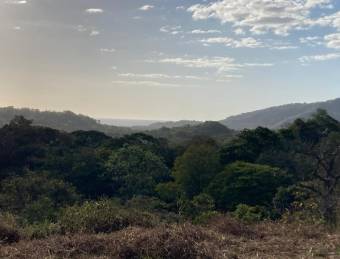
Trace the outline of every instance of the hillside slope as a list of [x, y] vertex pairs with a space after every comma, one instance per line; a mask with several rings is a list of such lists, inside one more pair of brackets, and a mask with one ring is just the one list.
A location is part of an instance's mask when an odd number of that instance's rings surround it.
[[271, 128], [273, 129], [280, 128], [292, 122], [298, 118], [307, 118], [311, 116], [319, 108], [327, 110], [330, 115], [336, 119], [340, 121], [340, 98], [328, 101], [313, 103], [301, 103], [284, 105], [246, 113], [234, 116], [229, 117], [219, 122], [228, 127], [236, 130], [240, 130], [245, 128], [252, 129], [261, 126]]
[[169, 128], [165, 127], [157, 130], [146, 131], [146, 134], [152, 135], [153, 137], [160, 138], [164, 138], [168, 139], [170, 143], [174, 144], [178, 144], [187, 142], [194, 138], [199, 137], [209, 137], [214, 139], [220, 142], [226, 141], [232, 138], [236, 133], [236, 132], [232, 130], [218, 122], [209, 121], [196, 125], [188, 125], [180, 127]]
[[17, 115], [23, 116], [28, 119], [33, 120], [33, 124], [36, 125], [48, 127], [59, 130], [69, 132], [80, 130], [88, 131], [93, 130], [102, 132], [113, 137], [123, 136], [123, 135], [131, 133], [131, 129], [122, 127], [118, 127], [101, 124], [96, 120], [87, 116], [76, 114], [70, 111], [61, 112], [47, 111], [41, 111], [36, 109], [32, 109], [24, 108], [20, 109], [12, 107], [5, 107], [0, 109], [0, 127], [1, 127], [8, 123]]

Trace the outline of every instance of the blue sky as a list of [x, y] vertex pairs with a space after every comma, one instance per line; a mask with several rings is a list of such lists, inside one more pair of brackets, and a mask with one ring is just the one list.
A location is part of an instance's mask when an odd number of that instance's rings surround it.
[[0, 106], [29, 107], [52, 110], [71, 110], [97, 117], [141, 119], [186, 119], [209, 120], [221, 119], [227, 116], [270, 106], [296, 102], [310, 102], [340, 97], [340, 1], [334, 0], [226, 0], [220, 1], [164, 0], [0, 0]]

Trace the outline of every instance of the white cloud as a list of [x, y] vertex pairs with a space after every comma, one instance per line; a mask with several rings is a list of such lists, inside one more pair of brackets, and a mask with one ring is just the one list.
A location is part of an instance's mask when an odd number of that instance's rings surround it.
[[313, 47], [323, 45], [324, 43], [320, 37], [318, 36], [308, 36], [306, 37], [302, 37], [299, 39], [300, 43], [305, 44], [308, 46]]
[[185, 67], [194, 68], [211, 68], [216, 69], [220, 72], [225, 71], [235, 70], [240, 69], [241, 65], [236, 64], [234, 59], [233, 58], [225, 57], [215, 57], [211, 58], [205, 57], [203, 58], [167, 58], [159, 60], [158, 63], [171, 64], [180, 65]]
[[25, 0], [9, 0], [5, 2], [5, 4], [20, 5], [26, 4], [29, 2]]
[[172, 35], [177, 35], [182, 33], [184, 32], [180, 29], [183, 27], [179, 26], [164, 26], [160, 28], [160, 31], [164, 33], [168, 33]]
[[237, 35], [245, 35], [245, 31], [241, 28], [238, 28], [234, 30], [234, 33]]
[[223, 23], [230, 23], [236, 27], [246, 29], [255, 34], [263, 34], [268, 32], [272, 32], [278, 35], [286, 36], [293, 30], [298, 30], [312, 25], [316, 22], [311, 17], [311, 10], [315, 8], [330, 8], [331, 0], [251, 0], [223, 0], [204, 4], [196, 4], [187, 9], [191, 13], [194, 20], [202, 20], [212, 18], [218, 19]]
[[155, 81], [123, 81], [117, 80], [119, 81], [114, 81], [111, 83], [118, 85], [123, 85], [140, 86], [157, 87], [173, 88], [182, 87], [183, 85], [176, 84], [170, 83], [163, 83]]
[[104, 12], [104, 10], [103, 9], [95, 8], [90, 8], [85, 11], [85, 12], [89, 14], [100, 14]]
[[323, 26], [330, 26], [335, 28], [338, 30], [340, 30], [340, 11], [339, 11], [335, 13], [330, 15], [327, 15], [313, 21], [313, 24]]
[[19, 26], [15, 26], [14, 25], [13, 30], [19, 31], [23, 29]]
[[100, 34], [100, 31], [96, 30], [92, 30], [90, 33], [90, 36], [96, 36]]
[[308, 56], [304, 56], [298, 59], [302, 63], [317, 61], [324, 61], [340, 59], [340, 53], [331, 53], [327, 54], [318, 55]]
[[223, 44], [226, 46], [234, 48], [260, 48], [265, 47], [264, 43], [255, 39], [251, 37], [245, 38], [238, 40], [227, 37], [217, 37], [213, 38], [209, 38], [201, 40], [201, 42], [208, 44]]
[[85, 33], [89, 35], [90, 36], [96, 36], [100, 34], [100, 31], [95, 28], [96, 27], [91, 27], [89, 28], [82, 25], [79, 25], [75, 27], [74, 26], [75, 30], [76, 30], [80, 33]]
[[101, 47], [100, 52], [105, 53], [112, 53], [116, 52], [116, 49], [112, 48], [102, 48]]
[[236, 63], [234, 58], [226, 57], [206, 57], [200, 58], [180, 57], [177, 58], [166, 58], [158, 60], [147, 60], [146, 62], [166, 64], [170, 64], [177, 65], [189, 68], [208, 69], [213, 69], [220, 73], [231, 71], [236, 71], [248, 67], [270, 67], [275, 65], [271, 63]]
[[155, 79], [182, 79], [201, 80], [208, 80], [208, 78], [207, 77], [203, 77], [188, 75], [183, 75], [185, 76], [180, 75], [176, 75], [158, 74], [142, 74], [128, 73], [125, 73], [117, 75], [121, 77], [132, 78], [136, 78]]
[[194, 34], [221, 34], [221, 31], [219, 30], [207, 30], [195, 29], [197, 30], [193, 30], [189, 33]]
[[271, 67], [275, 65], [272, 63], [245, 63], [244, 66], [247, 67]]
[[148, 11], [155, 8], [155, 6], [151, 5], [145, 5], [141, 7], [140, 6], [139, 10], [144, 11]]
[[334, 34], [330, 34], [325, 36], [324, 38], [326, 42], [326, 46], [329, 48], [340, 49], [340, 33], [336, 33]]
[[77, 25], [79, 26], [76, 26], [76, 30], [79, 32], [86, 32], [88, 30], [85, 26], [81, 25]]

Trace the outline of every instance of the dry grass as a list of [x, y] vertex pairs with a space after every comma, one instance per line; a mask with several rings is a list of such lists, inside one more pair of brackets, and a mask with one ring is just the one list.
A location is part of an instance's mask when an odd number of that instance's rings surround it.
[[255, 258], [275, 259], [292, 258], [340, 258], [339, 250], [340, 246], [340, 235], [334, 234], [327, 234], [322, 227], [268, 222], [250, 226], [243, 225], [238, 222], [225, 217], [220, 217], [215, 219], [206, 227], [195, 226], [190, 224], [172, 225], [164, 225], [153, 228], [143, 228], [137, 227], [129, 228], [110, 234], [81, 234], [69, 236], [57, 236], [42, 240], [22, 241], [13, 245], [0, 245], [0, 258], [123, 258], [232, 258], [236, 259]]

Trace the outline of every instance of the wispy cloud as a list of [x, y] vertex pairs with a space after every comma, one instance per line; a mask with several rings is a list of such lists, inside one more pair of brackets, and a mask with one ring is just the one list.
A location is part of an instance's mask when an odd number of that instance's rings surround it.
[[325, 36], [326, 45], [328, 48], [339, 49], [340, 49], [340, 33], [336, 33], [334, 34], [330, 34]]
[[112, 48], [101, 48], [100, 51], [102, 53], [112, 53], [116, 52], [116, 49]]
[[145, 5], [141, 7], [140, 6], [139, 10], [144, 11], [148, 11], [155, 8], [155, 6], [153, 5]]
[[96, 30], [91, 30], [90, 34], [88, 35], [93, 36], [98, 36], [100, 33], [100, 31]]
[[113, 84], [123, 86], [141, 86], [152, 87], [156, 87], [173, 88], [184, 87], [185, 85], [169, 83], [163, 83], [155, 81], [124, 81], [119, 80], [115, 81], [112, 81]]
[[89, 14], [100, 14], [104, 12], [104, 10], [99, 8], [89, 8], [88, 10], [87, 8], [85, 12]]
[[207, 30], [195, 29], [197, 30], [193, 30], [189, 33], [194, 34], [219, 34], [223, 33], [219, 30]]
[[5, 1], [5, 4], [19, 5], [23, 5], [28, 3], [28, 1], [24, 0], [7, 0], [9, 1]]
[[179, 79], [198, 80], [209, 80], [209, 78], [205, 77], [189, 75], [177, 75], [159, 74], [144, 74], [127, 73], [123, 73], [118, 75], [118, 76], [128, 78], [136, 78], [155, 79]]
[[340, 53], [327, 53], [329, 54], [314, 55], [308, 56], [304, 56], [300, 58], [299, 57], [299, 61], [302, 63], [311, 62], [320, 62], [324, 61], [335, 60], [340, 59]]
[[222, 44], [229, 47], [236, 48], [261, 48], [265, 47], [265, 44], [262, 42], [251, 37], [246, 38], [242, 38], [238, 40], [227, 37], [214, 37], [216, 38], [212, 38], [202, 39], [201, 42], [208, 44]]

